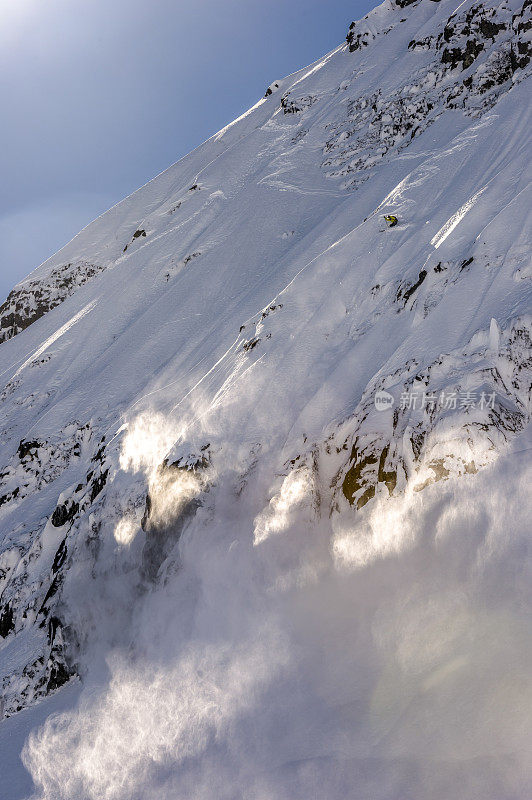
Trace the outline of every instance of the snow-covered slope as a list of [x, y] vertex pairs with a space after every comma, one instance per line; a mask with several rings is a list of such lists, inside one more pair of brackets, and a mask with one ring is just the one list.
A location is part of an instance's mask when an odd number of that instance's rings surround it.
[[[254, 108], [100, 218], [14, 289], [0, 310], [0, 680], [4, 726], [41, 724], [44, 696], [56, 693], [65, 712], [31, 733], [23, 758], [44, 798], [391, 798], [525, 800], [532, 790], [528, 758], [532, 698], [527, 498], [531, 375], [530, 225], [530, 0], [503, 3], [386, 2], [349, 28], [347, 41], [315, 64], [273, 84]], [[7, 800], [24, 796], [26, 779], [10, 779]], [[8, 749], [1, 769], [19, 774]], [[397, 215], [398, 225], [386, 229], [383, 214]]]

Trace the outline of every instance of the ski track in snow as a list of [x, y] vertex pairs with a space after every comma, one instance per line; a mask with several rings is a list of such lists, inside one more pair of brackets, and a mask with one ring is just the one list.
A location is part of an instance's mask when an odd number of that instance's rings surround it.
[[31, 363], [37, 359], [80, 320], [85, 316], [90, 313], [92, 309], [97, 305], [98, 299], [91, 301], [69, 321], [62, 326], [53, 334], [35, 351], [31, 354], [17, 370], [11, 378], [13, 380]]
[[430, 243], [437, 250], [463, 219], [469, 210], [474, 206], [476, 202], [484, 192], [488, 186], [486, 185], [461, 206], [456, 213], [452, 215], [433, 238]]

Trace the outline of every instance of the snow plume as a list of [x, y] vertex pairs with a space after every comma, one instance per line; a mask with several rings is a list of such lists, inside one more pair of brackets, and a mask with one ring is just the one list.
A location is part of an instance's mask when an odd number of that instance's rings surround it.
[[352, 521], [343, 516], [336, 524], [332, 546], [335, 562], [339, 568], [362, 569], [377, 560], [396, 555], [413, 546], [417, 537], [416, 525], [423, 502], [423, 498], [414, 492], [410, 486], [404, 494], [391, 498], [384, 496], [379, 497], [377, 501], [366, 513], [362, 512], [363, 521], [354, 527]]
[[[332, 549], [336, 565], [341, 569], [361, 569], [380, 559], [399, 555], [403, 552], [414, 547], [424, 532], [419, 524], [427, 504], [427, 488], [437, 480], [437, 475], [459, 475], [465, 480], [465, 475], [496, 461], [500, 453], [494, 449], [491, 441], [467, 437], [459, 438], [460, 431], [451, 428], [446, 432], [432, 432], [427, 438], [426, 455], [414, 471], [403, 492], [390, 497], [387, 491], [378, 494], [375, 502], [363, 509], [355, 527], [350, 513], [341, 514], [333, 523], [334, 532]], [[470, 486], [473, 494], [475, 485], [473, 481]]]
[[150, 522], [155, 525], [160, 526], [171, 523], [177, 516], [186, 503], [198, 495], [201, 489], [201, 480], [192, 472], [179, 469], [171, 470], [161, 468], [150, 477], [149, 486], [149, 493], [151, 506], [150, 511]]
[[[241, 502], [218, 475], [215, 515], [196, 515], [181, 543], [181, 568], [138, 600], [130, 630], [131, 648], [109, 656], [110, 680], [97, 695], [87, 689], [80, 707], [50, 721], [27, 742], [24, 757], [42, 798], [69, 800], [155, 800], [195, 798], [199, 800], [306, 800], [313, 796], [339, 800], [347, 796], [385, 800], [446, 800], [450, 797], [525, 800], [532, 789], [528, 750], [532, 735], [529, 710], [532, 697], [529, 597], [530, 576], [523, 558], [530, 524], [523, 498], [532, 476], [524, 453], [505, 455], [482, 471], [440, 481], [398, 499], [376, 502], [369, 518], [352, 511], [350, 530], [337, 528], [336, 518], [309, 512], [312, 482], [303, 469], [283, 478], [262, 513], [257, 513], [258, 491], [250, 486], [251, 496]], [[256, 545], [257, 529], [269, 532]], [[235, 502], [243, 504], [235, 525]], [[287, 580], [297, 570], [299, 580]]]
[[[157, 526], [169, 525], [176, 519], [186, 503], [198, 495], [201, 489], [201, 481], [193, 472], [180, 469], [169, 469], [164, 465], [164, 460], [170, 449], [183, 434], [183, 429], [162, 414], [145, 412], [128, 425], [122, 446], [119, 463], [122, 470], [134, 472], [142, 471], [147, 478], [150, 503], [150, 522]], [[115, 539], [119, 544], [126, 545], [132, 541], [138, 526], [129, 516], [119, 521], [115, 529]]]
[[142, 470], [149, 476], [153, 475], [180, 434], [178, 426], [162, 414], [155, 412], [144, 412], [127, 425], [126, 433], [124, 439], [120, 456], [120, 466], [123, 470], [136, 472]]
[[115, 527], [114, 534], [116, 542], [121, 545], [129, 545], [133, 540], [138, 530], [138, 525], [136, 519], [131, 516], [121, 518]]
[[254, 706], [267, 679], [283, 665], [282, 648], [266, 634], [235, 649], [228, 646], [189, 646], [176, 664], [168, 669], [146, 661], [133, 666], [123, 659], [116, 659], [111, 665], [112, 676], [107, 691], [96, 700], [86, 700], [74, 714], [66, 714], [50, 719], [40, 731], [29, 738], [24, 757], [45, 797], [91, 798], [105, 800], [152, 796], [147, 788], [151, 781], [158, 782], [157, 771], [167, 772], [206, 751], [212, 741], [227, 735], [234, 720]]
[[268, 538], [271, 534], [280, 533], [289, 527], [291, 518], [301, 506], [302, 502], [308, 497], [312, 489], [312, 479], [307, 468], [303, 467], [288, 474], [284, 479], [278, 493], [274, 494], [267, 508], [258, 515], [255, 521], [254, 540], [256, 546]]

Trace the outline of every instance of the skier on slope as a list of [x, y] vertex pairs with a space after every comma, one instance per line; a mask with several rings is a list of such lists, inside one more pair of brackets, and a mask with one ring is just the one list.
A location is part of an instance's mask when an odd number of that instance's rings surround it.
[[396, 226], [398, 222], [398, 218], [396, 216], [392, 215], [384, 215], [384, 218], [389, 228]]

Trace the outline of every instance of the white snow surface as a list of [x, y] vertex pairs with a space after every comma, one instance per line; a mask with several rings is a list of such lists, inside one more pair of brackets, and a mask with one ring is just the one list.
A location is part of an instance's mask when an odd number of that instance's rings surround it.
[[[530, 6], [514, 0], [496, 5], [423, 0], [401, 9], [388, 0], [357, 24], [364, 42], [353, 52], [344, 44], [311, 66], [271, 85], [271, 93], [196, 150], [92, 223], [18, 287], [4, 314], [9, 337], [0, 344], [0, 692], [0, 797], [4, 800], [304, 800], [449, 800], [526, 800], [532, 796], [532, 676], [530, 520], [530, 386], [532, 373], [530, 288], [531, 170], [530, 64], [511, 60], [530, 40]], [[464, 48], [469, 35], [483, 44], [472, 63], [441, 61], [445, 47]], [[13, 323], [17, 301], [29, 320], [43, 297], [43, 311], [27, 328]], [[379, 411], [375, 393], [386, 392], [394, 404]], [[396, 214], [399, 225], [386, 229], [383, 214]], [[483, 19], [500, 28], [477, 33]]]

